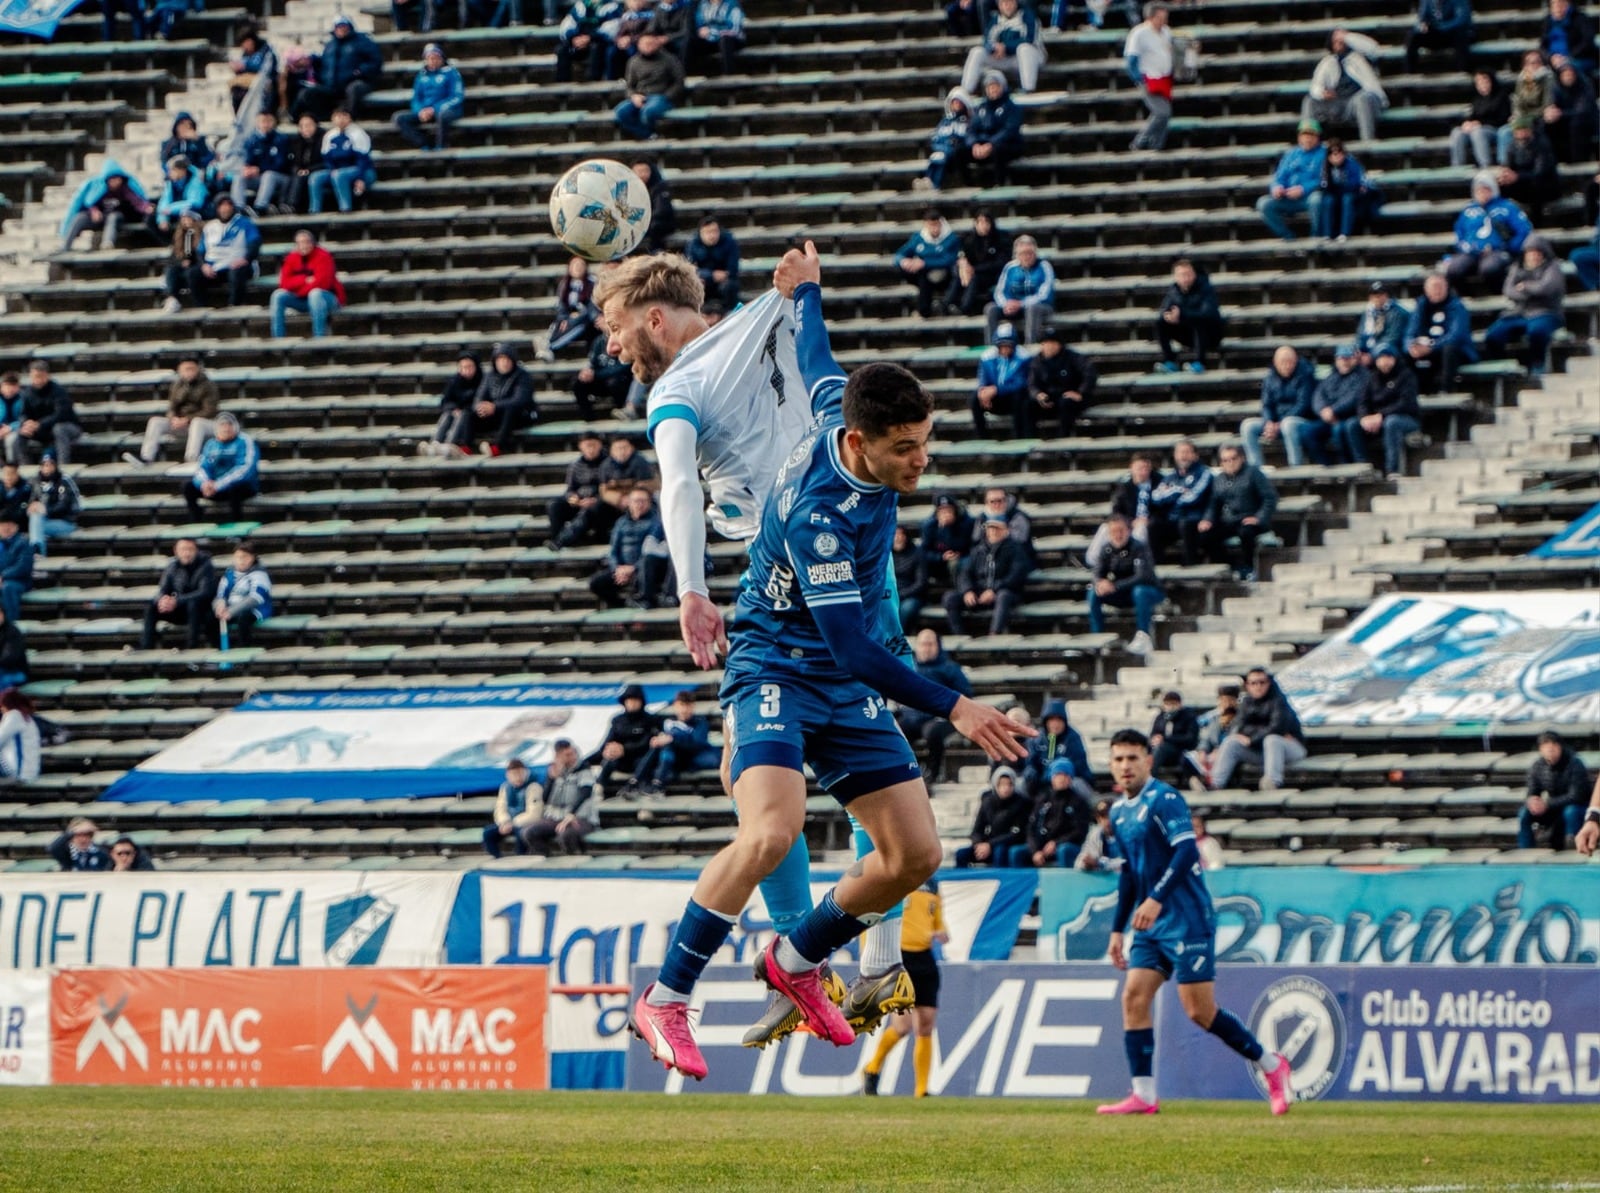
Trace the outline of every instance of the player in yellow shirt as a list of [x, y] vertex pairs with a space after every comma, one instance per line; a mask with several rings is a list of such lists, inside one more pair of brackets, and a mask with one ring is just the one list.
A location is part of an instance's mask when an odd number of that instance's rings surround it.
[[888, 1023], [873, 1055], [863, 1071], [864, 1094], [877, 1096], [879, 1076], [887, 1059], [900, 1040], [910, 1033], [915, 1037], [913, 1056], [916, 1097], [927, 1097], [933, 1054], [933, 1032], [936, 1020], [940, 974], [933, 945], [949, 943], [943, 920], [936, 878], [931, 879], [906, 898], [903, 916], [901, 948], [904, 967], [914, 986], [915, 1002], [911, 1013], [895, 1015]]

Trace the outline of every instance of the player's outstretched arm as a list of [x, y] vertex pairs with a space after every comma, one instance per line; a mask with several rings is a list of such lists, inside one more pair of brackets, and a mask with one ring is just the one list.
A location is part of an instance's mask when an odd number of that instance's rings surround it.
[[790, 249], [775, 272], [775, 286], [784, 297], [792, 299], [795, 305], [796, 353], [802, 377], [815, 407], [818, 389], [829, 381], [846, 381], [846, 372], [833, 356], [823, 316], [820, 283], [820, 260], [813, 242], [807, 241], [804, 252]]
[[716, 667], [718, 652], [727, 653], [726, 632], [721, 612], [709, 598], [704, 571], [705, 557], [705, 526], [697, 458], [697, 433], [694, 424], [683, 418], [668, 418], [658, 424], [653, 435], [661, 474], [661, 513], [669, 551], [677, 578], [680, 607], [680, 628], [684, 643], [697, 667], [708, 669]]
[[934, 716], [945, 718], [993, 759], [1017, 761], [1025, 757], [1026, 751], [1016, 740], [1018, 736], [1036, 737], [1036, 730], [1016, 724], [994, 707], [982, 704], [921, 676], [882, 645], [873, 627], [864, 626], [860, 602], [812, 605], [812, 614], [836, 664], [854, 678], [889, 699]]

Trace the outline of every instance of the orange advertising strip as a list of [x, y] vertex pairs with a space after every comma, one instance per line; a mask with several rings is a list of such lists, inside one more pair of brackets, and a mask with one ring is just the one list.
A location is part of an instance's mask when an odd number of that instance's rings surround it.
[[216, 1087], [318, 1087], [462, 1090], [534, 1090], [547, 1088], [548, 1060], [544, 1033], [548, 999], [547, 973], [543, 967], [451, 967], [427, 969], [102, 969], [61, 971], [51, 981], [52, 1075], [56, 1084], [122, 1084]]

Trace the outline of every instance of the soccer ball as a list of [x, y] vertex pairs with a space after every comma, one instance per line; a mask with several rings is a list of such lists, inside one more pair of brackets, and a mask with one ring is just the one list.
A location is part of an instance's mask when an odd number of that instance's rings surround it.
[[563, 245], [586, 260], [599, 262], [617, 258], [633, 250], [642, 240], [650, 224], [651, 208], [647, 188], [627, 166], [613, 160], [595, 159], [576, 164], [559, 179], [551, 192], [549, 212], [552, 228]]

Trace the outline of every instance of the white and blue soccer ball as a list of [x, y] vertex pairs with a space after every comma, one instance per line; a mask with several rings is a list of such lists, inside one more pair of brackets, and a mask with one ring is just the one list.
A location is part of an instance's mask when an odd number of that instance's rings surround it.
[[651, 208], [648, 190], [629, 167], [613, 160], [591, 159], [572, 167], [557, 181], [550, 196], [549, 213], [553, 231], [562, 244], [577, 255], [594, 262], [613, 260], [633, 250], [642, 240], [650, 224]]

